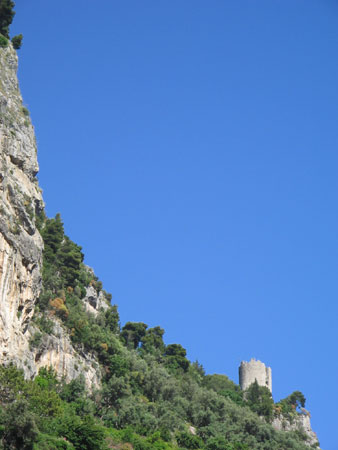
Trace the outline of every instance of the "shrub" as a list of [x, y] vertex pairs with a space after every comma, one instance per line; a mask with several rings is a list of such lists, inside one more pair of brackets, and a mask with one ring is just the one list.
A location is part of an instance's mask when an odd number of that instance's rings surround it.
[[48, 334], [52, 334], [54, 329], [54, 325], [53, 321], [49, 319], [46, 315], [44, 315], [40, 314], [42, 315], [37, 315], [34, 317], [34, 321], [41, 331]]
[[3, 48], [7, 47], [8, 45], [8, 39], [4, 36], [1, 34], [0, 35], [0, 47]]
[[179, 446], [188, 449], [197, 449], [202, 448], [203, 444], [202, 440], [198, 437], [186, 432], [181, 432], [176, 436]]
[[186, 357], [186, 350], [179, 344], [171, 344], [166, 347], [165, 352], [165, 363], [168, 368], [174, 371], [180, 369], [186, 372], [189, 367], [189, 361]]
[[84, 450], [91, 450], [104, 448], [104, 431], [102, 427], [96, 424], [93, 418], [88, 416], [82, 420], [77, 416], [65, 415], [60, 422], [62, 433], [73, 445], [75, 449]]
[[29, 341], [29, 345], [31, 350], [38, 347], [40, 345], [42, 338], [42, 334], [41, 332], [37, 332], [32, 335]]
[[74, 446], [68, 442], [63, 438], [58, 438], [44, 434], [39, 434], [37, 438], [37, 441], [34, 445], [33, 449], [36, 450], [74, 450]]
[[12, 42], [14, 49], [18, 50], [19, 49], [21, 48], [22, 44], [23, 35], [22, 34], [18, 34], [20, 35], [17, 35], [12, 38]]
[[227, 441], [223, 436], [218, 436], [214, 438], [210, 438], [207, 442], [207, 446], [208, 450], [234, 450], [234, 446]]
[[28, 450], [31, 449], [33, 444], [37, 437], [38, 431], [33, 417], [29, 409], [28, 403], [24, 399], [19, 399], [6, 408], [4, 420], [5, 430], [3, 440], [6, 448], [16, 448], [24, 450]]
[[27, 117], [29, 117], [29, 110], [25, 107], [23, 106], [21, 109], [23, 114]]
[[141, 341], [141, 339], [145, 336], [147, 327], [149, 327], [147, 325], [141, 322], [127, 322], [122, 329], [121, 336], [123, 340], [126, 344], [128, 348], [132, 348], [136, 349], [139, 345]]
[[251, 410], [258, 414], [260, 416], [264, 416], [266, 420], [271, 421], [273, 414], [273, 404], [274, 406], [273, 400], [271, 396], [271, 393], [267, 387], [258, 385], [257, 380], [249, 386], [246, 392], [246, 399]]
[[68, 309], [67, 308], [64, 303], [64, 300], [61, 298], [55, 298], [55, 299], [49, 301], [51, 307], [53, 308], [58, 316], [65, 319], [68, 317], [69, 313]]

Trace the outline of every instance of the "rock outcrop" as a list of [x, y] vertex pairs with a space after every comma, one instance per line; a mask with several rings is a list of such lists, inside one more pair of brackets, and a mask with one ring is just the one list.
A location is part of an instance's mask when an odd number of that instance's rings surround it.
[[38, 372], [41, 367], [51, 367], [57, 372], [60, 377], [64, 377], [67, 382], [71, 381], [81, 375], [83, 376], [86, 384], [89, 389], [98, 388], [100, 384], [101, 374], [95, 356], [88, 352], [80, 351], [79, 349], [75, 350], [72, 344], [67, 330], [58, 319], [53, 316], [49, 316], [49, 320], [53, 322], [53, 331], [49, 334], [41, 334], [39, 330], [32, 324], [29, 330], [31, 336], [40, 335], [41, 337], [39, 344], [35, 347], [31, 348], [24, 360], [25, 373], [30, 377], [34, 377]]
[[311, 427], [310, 418], [309, 414], [297, 414], [292, 421], [280, 415], [273, 420], [272, 425], [276, 430], [283, 431], [297, 431], [306, 435], [306, 443], [310, 446], [319, 446], [318, 438], [316, 434]]
[[109, 307], [108, 303], [102, 290], [101, 290], [98, 294], [96, 289], [92, 286], [88, 286], [86, 289], [86, 295], [83, 299], [86, 311], [94, 315], [95, 316], [102, 310], [106, 311]]
[[[39, 332], [31, 322], [34, 312], [35, 304], [40, 294], [42, 283], [41, 271], [42, 263], [43, 241], [36, 225], [36, 218], [44, 208], [41, 191], [36, 178], [38, 172], [37, 151], [34, 130], [27, 110], [23, 105], [17, 78], [18, 57], [11, 44], [4, 48], [0, 48], [0, 364], [14, 363], [23, 369], [27, 377], [34, 377], [41, 366], [51, 366], [58, 374], [70, 380], [82, 373], [89, 387], [98, 386], [100, 378], [94, 357], [75, 350], [67, 332], [54, 317], [54, 333], [49, 336], [44, 335], [41, 343], [35, 350], [30, 344], [31, 338]], [[98, 297], [96, 302], [98, 307], [91, 307], [95, 312], [103, 300]], [[88, 305], [92, 296], [88, 294]]]

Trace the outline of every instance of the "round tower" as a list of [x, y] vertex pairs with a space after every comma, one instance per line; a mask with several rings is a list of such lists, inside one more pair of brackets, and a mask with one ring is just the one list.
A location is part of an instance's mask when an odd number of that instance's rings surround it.
[[272, 375], [271, 368], [267, 366], [262, 362], [253, 358], [248, 362], [242, 361], [239, 368], [239, 383], [242, 390], [246, 390], [256, 379], [258, 384], [258, 385], [267, 387], [272, 393]]

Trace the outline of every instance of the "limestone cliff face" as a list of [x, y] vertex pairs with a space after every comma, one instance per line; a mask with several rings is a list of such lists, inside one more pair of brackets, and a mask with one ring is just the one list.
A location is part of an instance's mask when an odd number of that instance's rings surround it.
[[28, 115], [28, 111], [23, 107], [16, 74], [17, 68], [17, 59], [16, 52], [10, 47], [0, 50], [0, 196], [1, 200], [0, 207], [0, 364], [10, 361], [21, 362], [28, 349], [27, 335], [28, 325], [34, 311], [34, 304], [39, 294], [41, 286], [41, 269], [43, 244], [42, 239], [36, 228], [35, 221], [35, 215], [42, 210], [43, 204], [40, 190], [35, 177], [38, 171], [34, 130]]
[[27, 110], [23, 105], [16, 74], [18, 63], [16, 51], [10, 45], [6, 48], [0, 48], [0, 365], [12, 362], [23, 368], [27, 377], [33, 377], [41, 366], [52, 366], [60, 376], [64, 376], [69, 380], [83, 373], [88, 386], [99, 385], [100, 376], [95, 367], [95, 359], [75, 350], [66, 331], [58, 321], [54, 319], [54, 333], [50, 336], [44, 336], [43, 341], [37, 349], [30, 349], [30, 340], [38, 331], [31, 322], [35, 305], [40, 293], [42, 280], [41, 274], [43, 242], [36, 226], [36, 217], [43, 209], [42, 195], [36, 177], [38, 170], [37, 154], [34, 130]]
[[98, 294], [97, 292], [93, 286], [89, 286], [86, 290], [86, 295], [83, 299], [84, 304], [86, 312], [93, 314], [95, 317], [99, 312], [101, 309], [106, 310], [110, 307], [109, 306], [102, 291], [101, 290]]
[[[38, 372], [41, 367], [52, 367], [60, 376], [65, 378], [67, 382], [83, 374], [87, 387], [91, 390], [100, 386], [100, 381], [101, 377], [99, 367], [94, 356], [86, 352], [79, 350], [75, 350], [70, 339], [68, 332], [57, 318], [50, 316], [49, 318], [53, 323], [53, 332], [49, 335], [43, 333], [41, 341], [38, 346], [30, 351], [25, 355], [24, 366], [25, 373], [29, 377], [34, 377]], [[31, 337], [40, 331], [31, 325], [29, 330]]]
[[318, 438], [316, 434], [311, 427], [310, 418], [309, 414], [297, 414], [297, 416], [291, 421], [281, 415], [275, 417], [271, 425], [276, 429], [280, 431], [298, 431], [305, 434], [307, 439], [306, 443], [310, 446], [319, 446]]

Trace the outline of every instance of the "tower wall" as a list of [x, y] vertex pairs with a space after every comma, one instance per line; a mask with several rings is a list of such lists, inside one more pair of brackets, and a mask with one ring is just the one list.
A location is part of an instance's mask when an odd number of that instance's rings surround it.
[[239, 368], [239, 383], [242, 390], [246, 390], [256, 379], [258, 384], [258, 385], [268, 387], [272, 393], [272, 375], [271, 368], [267, 366], [262, 362], [253, 358], [248, 362], [242, 361]]

